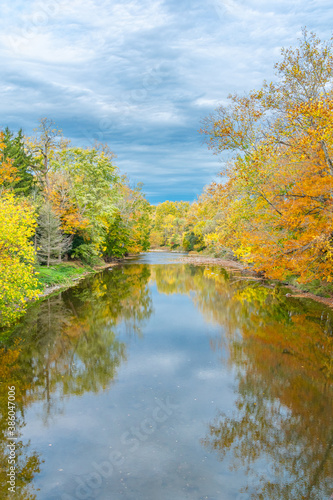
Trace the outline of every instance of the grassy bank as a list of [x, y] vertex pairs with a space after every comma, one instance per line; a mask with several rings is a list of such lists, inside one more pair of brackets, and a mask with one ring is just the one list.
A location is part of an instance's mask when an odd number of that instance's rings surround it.
[[35, 270], [38, 274], [38, 278], [40, 285], [39, 287], [42, 292], [47, 288], [55, 286], [65, 286], [70, 284], [88, 273], [94, 272], [94, 269], [91, 267], [78, 262], [67, 262], [65, 263], [61, 263], [48, 267], [44, 266], [40, 266]]

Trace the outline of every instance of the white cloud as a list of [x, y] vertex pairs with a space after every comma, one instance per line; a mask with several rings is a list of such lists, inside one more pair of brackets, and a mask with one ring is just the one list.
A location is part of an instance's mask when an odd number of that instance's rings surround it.
[[[25, 2], [18, 0], [12, 3], [6, 2], [2, 9], [2, 31], [0, 35], [0, 60], [3, 98], [0, 102], [0, 125], [15, 128], [24, 127], [30, 134], [39, 117], [46, 114], [56, 122], [66, 135], [78, 141], [89, 142], [90, 133], [110, 143], [130, 176], [134, 173], [135, 181], [144, 180], [147, 191], [161, 192], [161, 199], [166, 191], [150, 173], [151, 168], [169, 170], [169, 198], [187, 196], [185, 186], [200, 190], [203, 183], [215, 177], [217, 161], [208, 151], [199, 148], [202, 140], [198, 133], [201, 119], [221, 103], [226, 104], [228, 93], [242, 93], [259, 86], [264, 79], [272, 79], [274, 75], [273, 65], [279, 57], [281, 46], [296, 45], [302, 26], [306, 25], [322, 38], [328, 38], [331, 30], [330, 19], [333, 7], [327, 0], [312, 1], [264, 0], [212, 0], [208, 3], [170, 0], [128, 0], [122, 1], [96, 0], [80, 1], [53, 0]], [[181, 150], [184, 154], [181, 160], [177, 156]], [[139, 156], [136, 147], [143, 147]], [[184, 175], [188, 175], [188, 182], [183, 182]]]

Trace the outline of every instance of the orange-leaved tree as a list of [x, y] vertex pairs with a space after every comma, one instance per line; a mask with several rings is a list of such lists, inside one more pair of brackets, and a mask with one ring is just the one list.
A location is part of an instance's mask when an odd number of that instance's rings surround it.
[[333, 113], [333, 59], [331, 42], [323, 43], [315, 35], [304, 30], [299, 48], [282, 49], [283, 61], [276, 65], [278, 79], [276, 84], [264, 84], [262, 88], [244, 97], [232, 96], [230, 106], [226, 108], [220, 107], [215, 114], [205, 120], [202, 132], [206, 134], [209, 146], [217, 153], [230, 150], [234, 153], [233, 161], [224, 172], [230, 179], [219, 191], [220, 222], [211, 234], [206, 237], [217, 244], [227, 246], [247, 262], [252, 262], [256, 268], [272, 278], [284, 278], [295, 274], [300, 281], [306, 282], [316, 277], [328, 281], [333, 281], [332, 261], [333, 255], [332, 201], [333, 175]]

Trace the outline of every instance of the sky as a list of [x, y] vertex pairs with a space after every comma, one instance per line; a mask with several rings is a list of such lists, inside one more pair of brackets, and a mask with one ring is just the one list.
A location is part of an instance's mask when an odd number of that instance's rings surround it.
[[208, 150], [199, 131], [202, 119], [214, 111], [218, 105], [226, 105], [229, 93], [242, 94], [259, 87], [265, 79], [274, 80], [274, 63], [279, 61], [281, 48], [296, 45], [304, 25], [324, 40], [329, 40], [333, 30], [333, 3], [329, 0], [163, 0], [39, 0], [0, 0], [1, 15], [0, 44], [0, 128], [8, 126], [15, 131], [21, 128], [28, 137], [43, 116], [51, 119], [75, 145], [92, 146], [96, 140], [107, 144], [117, 157], [115, 161], [121, 172], [127, 174], [132, 185], [143, 181], [143, 190], [150, 202], [155, 204], [165, 200], [194, 201], [205, 185], [216, 179], [221, 167], [221, 159]]

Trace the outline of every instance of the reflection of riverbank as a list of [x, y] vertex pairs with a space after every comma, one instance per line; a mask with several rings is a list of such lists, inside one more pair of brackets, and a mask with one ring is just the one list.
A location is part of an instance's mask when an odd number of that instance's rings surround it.
[[223, 267], [231, 270], [242, 271], [246, 271], [252, 274], [256, 274], [246, 269], [240, 262], [218, 258], [203, 256], [189, 255], [184, 257], [184, 256], [179, 259], [179, 262], [188, 264], [201, 265], [210, 264], [215, 265], [219, 265]]
[[297, 372], [309, 371], [309, 377], [317, 376], [325, 381], [332, 378], [332, 340], [333, 322], [332, 311], [313, 301], [306, 301], [286, 295], [287, 288], [278, 285], [270, 286], [256, 279], [244, 279], [239, 273], [231, 272], [220, 265], [210, 266], [195, 266], [191, 264], [186, 265], [177, 263], [169, 266], [159, 265], [151, 267], [151, 282], [156, 282], [158, 291], [167, 295], [178, 294], [189, 295], [207, 320], [222, 325], [225, 332], [238, 342], [240, 333], [244, 337], [254, 338], [273, 348], [285, 358], [284, 362], [292, 364]]
[[[27, 313], [15, 327], [8, 331], [6, 346], [0, 343], [0, 415], [8, 415], [7, 396], [7, 387], [16, 387], [16, 419], [17, 437], [24, 436], [22, 429], [27, 426], [26, 415], [34, 405], [38, 405], [38, 414], [45, 426], [54, 419], [58, 419], [64, 412], [68, 398], [82, 396], [88, 393], [96, 395], [110, 388], [116, 381], [119, 369], [127, 359], [127, 345], [119, 336], [117, 327], [121, 324], [127, 335], [141, 335], [141, 327], [152, 313], [151, 293], [148, 286], [150, 273], [146, 266], [131, 266], [123, 269], [113, 262], [109, 271], [92, 273], [76, 286], [32, 304]], [[37, 500], [31, 483], [41, 470], [42, 457], [47, 459], [47, 453], [35, 452], [28, 439], [16, 440], [17, 461], [16, 476], [17, 498], [24, 500]], [[8, 441], [6, 431], [8, 424], [5, 418], [0, 418], [0, 464], [8, 464]], [[7, 484], [7, 469], [0, 467], [0, 499], [9, 499]]]
[[77, 285], [77, 284], [88, 276], [96, 274], [101, 272], [111, 267], [119, 265], [120, 262], [113, 262], [111, 263], [106, 263], [102, 265], [96, 267], [92, 270], [83, 271], [80, 275], [68, 279], [66, 282], [58, 284], [54, 284], [50, 286], [46, 286], [39, 296], [37, 300], [44, 300], [42, 299], [51, 295], [56, 292], [65, 291], [65, 290]]
[[[21, 467], [32, 457], [34, 478], [26, 480], [30, 496], [22, 494], [23, 486], [18, 485], [22, 500], [34, 500], [32, 486], [39, 488], [38, 499], [49, 500], [68, 497], [124, 498], [179, 498], [187, 494], [192, 498], [220, 498], [224, 495], [229, 500], [298, 500], [302, 497], [315, 500], [329, 497], [329, 452], [331, 448], [331, 393], [333, 312], [314, 302], [286, 297], [286, 290], [280, 286], [270, 287], [256, 280], [243, 279], [242, 272], [235, 272], [218, 265], [174, 264], [180, 255], [157, 252], [141, 254], [103, 272], [90, 276], [67, 291], [34, 304], [14, 331], [6, 349], [0, 349], [0, 382], [17, 387], [17, 401], [22, 409], [22, 444], [32, 441]], [[159, 408], [162, 401], [168, 406], [169, 418], [165, 420]], [[6, 398], [0, 401], [0, 413], [6, 412]], [[180, 413], [170, 414], [175, 401]], [[25, 480], [24, 470], [20, 468], [20, 480]], [[243, 496], [241, 486], [250, 488]], [[235, 465], [235, 471], [229, 472], [228, 465]], [[125, 463], [117, 468], [121, 457]], [[0, 447], [0, 460], [5, 457]]]
[[[258, 273], [250, 270], [240, 263], [235, 261], [221, 259], [212, 257], [190, 255], [179, 258], [179, 263], [198, 265], [217, 265], [234, 272], [241, 272], [243, 277], [238, 279], [256, 279], [265, 283], [269, 283], [270, 281], [258, 276]], [[288, 284], [287, 287], [293, 293], [289, 293], [285, 296], [296, 298], [307, 298], [326, 305], [331, 308], [333, 308], [333, 298], [327, 298], [304, 291], [294, 285]], [[283, 283], [278, 281], [278, 283]]]

